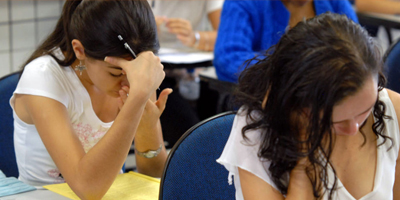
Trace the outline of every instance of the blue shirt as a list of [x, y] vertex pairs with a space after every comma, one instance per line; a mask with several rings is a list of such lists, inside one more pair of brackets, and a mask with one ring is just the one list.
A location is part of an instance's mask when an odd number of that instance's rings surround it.
[[[289, 12], [280, 0], [226, 0], [223, 7], [216, 45], [214, 51], [214, 64], [217, 73], [218, 79], [231, 82], [237, 82], [238, 75], [244, 69], [243, 65], [245, 61], [254, 57], [278, 42], [288, 26], [290, 16]], [[348, 0], [314, 0], [313, 2], [316, 15], [318, 15], [329, 11], [333, 13], [344, 14], [354, 21], [358, 23], [356, 14]]]

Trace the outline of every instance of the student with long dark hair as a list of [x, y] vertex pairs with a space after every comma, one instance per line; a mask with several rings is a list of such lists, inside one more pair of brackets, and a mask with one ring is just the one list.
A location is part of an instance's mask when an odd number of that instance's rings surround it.
[[229, 181], [233, 175], [237, 199], [294, 199], [298, 200], [327, 199], [354, 200], [400, 199], [400, 167], [398, 159], [400, 139], [399, 134], [400, 95], [384, 88], [386, 80], [382, 74], [382, 60], [372, 39], [364, 29], [343, 15], [331, 14], [324, 14], [301, 22], [284, 34], [278, 43], [267, 52], [263, 58], [258, 60], [256, 64], [245, 69], [239, 78], [237, 100], [242, 105], [235, 119], [230, 137], [218, 162], [224, 165], [229, 171]]
[[160, 59], [153, 54], [159, 49], [154, 17], [147, 1], [130, 0], [118, 1], [83, 1], [67, 0], [60, 18], [54, 30], [27, 61], [17, 87], [10, 101], [14, 111], [14, 140], [20, 180], [35, 186], [64, 182], [68, 183], [72, 190], [82, 199], [100, 199], [107, 191], [122, 168], [133, 141], [135, 146], [137, 168], [139, 172], [153, 176], [161, 176], [166, 157], [159, 119], [171, 89], [162, 91], [157, 101], [155, 92], [165, 76]]

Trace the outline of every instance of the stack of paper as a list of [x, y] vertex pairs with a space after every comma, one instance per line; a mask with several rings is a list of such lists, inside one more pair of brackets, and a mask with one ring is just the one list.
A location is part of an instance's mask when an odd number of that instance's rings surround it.
[[32, 186], [26, 184], [19, 180], [14, 177], [6, 177], [4, 173], [0, 170], [0, 197], [5, 196], [16, 194], [29, 191], [36, 190], [36, 188]]
[[160, 58], [161, 62], [165, 63], [180, 64], [190, 64], [208, 61], [212, 61], [214, 57], [213, 52], [208, 52], [196, 50], [179, 50], [167, 48], [161, 48], [158, 54], [159, 58]]
[[[130, 173], [119, 174], [114, 182], [108, 191], [103, 198], [103, 200], [154, 200], [158, 199], [159, 192], [160, 180], [158, 179], [134, 172], [128, 172]], [[47, 189], [74, 200], [78, 200], [80, 199], [70, 188], [66, 182], [61, 184], [56, 184], [44, 186]]]

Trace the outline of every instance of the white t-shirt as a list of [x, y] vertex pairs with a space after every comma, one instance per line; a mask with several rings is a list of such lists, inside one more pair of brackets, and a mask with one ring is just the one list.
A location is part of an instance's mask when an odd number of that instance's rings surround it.
[[[208, 19], [208, 14], [214, 11], [222, 8], [224, 1], [222, 0], [157, 0], [148, 0], [149, 4], [155, 6], [152, 9], [155, 16], [164, 16], [170, 18], [182, 18], [188, 20], [192, 25], [193, 30], [198, 31], [207, 31], [212, 30], [212, 26]], [[161, 48], [186, 48], [181, 42], [177, 40], [175, 35], [168, 32], [168, 30], [164, 25], [160, 27], [160, 31], [158, 34]]]
[[[238, 167], [252, 173], [266, 182], [279, 191], [272, 180], [268, 170], [270, 163], [268, 160], [261, 161], [257, 154], [259, 149], [261, 132], [258, 130], [253, 130], [246, 132], [246, 136], [250, 139], [248, 143], [243, 139], [241, 129], [247, 124], [246, 120], [249, 120], [244, 113], [238, 114], [235, 118], [230, 136], [228, 140], [221, 157], [216, 161], [223, 165], [229, 172], [228, 180], [231, 185], [233, 175], [236, 192], [236, 200], [244, 200], [241, 188]], [[400, 140], [399, 131], [399, 127], [395, 110], [386, 90], [386, 88], [379, 93], [379, 99], [385, 103], [386, 107], [386, 115], [391, 116], [393, 120], [384, 119], [386, 126], [385, 134], [393, 139], [393, 147], [387, 151], [392, 143], [388, 140], [382, 145], [378, 147], [377, 154], [377, 164], [373, 191], [359, 199], [362, 200], [388, 200], [393, 199], [393, 187], [395, 179], [395, 173], [396, 161], [398, 156]], [[347, 200], [355, 200], [338, 179], [338, 189], [334, 194], [334, 199]], [[333, 172], [329, 169], [329, 180], [333, 180]], [[377, 142], [377, 145], [381, 143], [383, 139], [380, 137]], [[326, 194], [323, 199], [328, 199]], [[251, 114], [257, 118], [257, 114]], [[244, 110], [241, 108], [239, 112], [240, 113]]]
[[[71, 67], [62, 67], [50, 56], [46, 55], [38, 58], [29, 63], [26, 67], [13, 94], [25, 94], [47, 97], [60, 102], [66, 107], [73, 128], [86, 152], [87, 152], [101, 139], [111, 126], [112, 122], [105, 123], [100, 120], [95, 113], [92, 106], [90, 96]], [[19, 179], [26, 183], [35, 186], [65, 182], [54, 162], [50, 156], [41, 139], [35, 126], [24, 122], [18, 117], [13, 111], [14, 121], [14, 139], [15, 151], [19, 172]], [[12, 107], [14, 110], [14, 95], [9, 99]], [[62, 56], [58, 50], [59, 55], [58, 57]], [[50, 120], [48, 124], [53, 123]]]

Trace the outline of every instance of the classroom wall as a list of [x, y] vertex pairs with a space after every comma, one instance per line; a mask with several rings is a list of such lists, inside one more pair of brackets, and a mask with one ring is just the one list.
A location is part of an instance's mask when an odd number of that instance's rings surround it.
[[17, 71], [37, 46], [50, 32], [54, 27], [61, 13], [64, 0], [1, 0], [0, 5], [0, 77], [12, 72]]
[[[61, 12], [65, 0], [0, 0], [0, 77], [15, 71], [17, 71], [37, 46], [50, 32], [54, 27]], [[383, 53], [389, 46], [386, 35], [386, 34], [381, 26], [376, 39], [381, 47]], [[394, 40], [400, 37], [400, 30], [392, 30], [393, 41]]]

